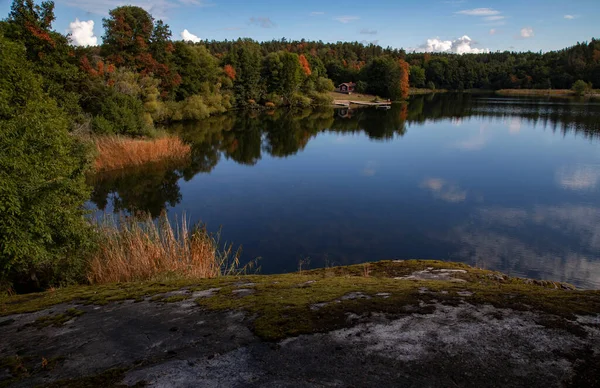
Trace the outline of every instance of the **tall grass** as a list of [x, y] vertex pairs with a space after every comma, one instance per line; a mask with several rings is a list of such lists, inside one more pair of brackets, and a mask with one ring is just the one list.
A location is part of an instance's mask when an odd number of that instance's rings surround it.
[[240, 249], [234, 251], [231, 244], [221, 249], [219, 243], [220, 233], [210, 234], [202, 227], [190, 227], [184, 214], [174, 227], [164, 212], [155, 222], [149, 215], [130, 217], [121, 216], [117, 219], [111, 216], [106, 216], [97, 223], [100, 236], [99, 248], [91, 259], [88, 281], [95, 284], [147, 280], [167, 276], [173, 276], [183, 278], [211, 278], [240, 272], [244, 270], [239, 268]]
[[175, 136], [169, 136], [152, 139], [136, 139], [118, 136], [104, 136], [94, 138], [93, 142], [97, 150], [97, 156], [95, 162], [95, 171], [106, 171], [119, 169], [124, 167], [141, 165], [146, 163], [170, 159], [177, 160], [189, 158], [191, 150], [190, 146], [186, 144], [179, 138]]

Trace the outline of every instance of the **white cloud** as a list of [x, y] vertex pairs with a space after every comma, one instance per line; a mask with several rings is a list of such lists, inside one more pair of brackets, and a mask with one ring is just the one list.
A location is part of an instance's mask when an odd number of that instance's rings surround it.
[[521, 119], [517, 117], [513, 117], [508, 123], [509, 133], [512, 134], [516, 134], [520, 133], [521, 127]]
[[534, 32], [532, 28], [530, 27], [525, 27], [520, 30], [520, 37], [525, 39], [530, 38], [534, 36]]
[[490, 8], [475, 8], [477, 9], [463, 10], [456, 12], [457, 14], [461, 14], [471, 16], [488, 16], [499, 15], [500, 13], [501, 12]]
[[576, 18], [578, 17], [576, 15], [572, 15], [568, 14], [566, 15], [564, 15], [564, 19], [571, 20], [575, 19]]
[[259, 26], [262, 28], [272, 28], [276, 26], [276, 25], [270, 18], [266, 17], [251, 17], [250, 20], [250, 24]]
[[420, 185], [421, 188], [431, 191], [434, 197], [451, 203], [456, 203], [465, 201], [467, 197], [467, 191], [460, 188], [458, 185], [450, 183], [442, 179], [438, 178], [429, 178], [423, 180]]
[[201, 39], [197, 36], [191, 33], [186, 29], [184, 29], [181, 33], [180, 35], [182, 39], [183, 40], [187, 42], [188, 41], [190, 41], [196, 43], [201, 41]]
[[598, 166], [590, 165], [577, 165], [573, 166], [564, 166], [558, 169], [556, 173], [556, 181], [558, 185], [565, 189], [576, 190], [591, 190], [596, 188], [600, 181], [600, 169]]
[[310, 15], [315, 16], [324, 15], [325, 13], [326, 12], [318, 11], [313, 11], [315, 12], [311, 12]]
[[505, 19], [505, 16], [500, 15], [496, 15], [494, 16], [490, 16], [484, 17], [484, 20], [487, 21], [499, 21]]
[[489, 53], [490, 49], [482, 49], [471, 47], [474, 43], [471, 38], [465, 35], [460, 38], [455, 40], [442, 40], [438, 37], [430, 39], [425, 43], [416, 48], [409, 48], [408, 51], [429, 52], [453, 52], [458, 54], [477, 53]]
[[360, 17], [356, 16], [338, 16], [333, 19], [345, 24], [352, 22], [360, 19]]
[[98, 38], [94, 34], [94, 20], [84, 21], [80, 21], [77, 17], [75, 21], [70, 23], [69, 26], [68, 32], [70, 35], [69, 39], [71, 43], [76, 46], [96, 46], [98, 42]]
[[489, 34], [491, 35], [495, 35], [498, 31], [497, 30], [492, 28], [492, 29], [489, 30]]

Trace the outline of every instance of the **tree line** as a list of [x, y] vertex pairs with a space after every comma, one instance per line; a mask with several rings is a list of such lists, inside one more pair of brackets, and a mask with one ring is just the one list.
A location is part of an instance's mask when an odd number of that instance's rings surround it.
[[[84, 181], [94, 153], [73, 133], [120, 134], [134, 136], [151, 135], [157, 124], [203, 119], [233, 108], [275, 108], [279, 106], [301, 107], [329, 104], [334, 84], [355, 81], [359, 90], [395, 100], [407, 98], [409, 86], [429, 85], [439, 88], [569, 87], [577, 79], [599, 88], [599, 49], [597, 40], [552, 53], [501, 53], [459, 56], [446, 54], [408, 54], [401, 50], [357, 43], [290, 42], [283, 40], [260, 43], [249, 39], [220, 42], [192, 43], [172, 40], [170, 27], [139, 7], [125, 6], [112, 9], [103, 23], [105, 31], [102, 46], [82, 48], [70, 45], [69, 38], [53, 29], [54, 5], [53, 1], [13, 0], [9, 16], [0, 23], [0, 290], [27, 283], [41, 287], [75, 281], [84, 281], [85, 252], [98, 244], [93, 228], [85, 219], [84, 203], [90, 198], [90, 190]], [[272, 155], [287, 155], [309, 139], [311, 133], [299, 130], [292, 140], [287, 132], [296, 121], [272, 123], [278, 127], [269, 133]], [[250, 162], [259, 158], [256, 147], [244, 147], [239, 144], [258, 144], [259, 137], [243, 142], [232, 140], [228, 146], [228, 157]], [[196, 147], [193, 170], [183, 172], [184, 176], [211, 163]], [[376, 137], [387, 136], [380, 123], [365, 119], [365, 125]], [[401, 128], [408, 112], [404, 103], [393, 121], [393, 128]], [[244, 136], [258, 136], [260, 132], [248, 132]]]

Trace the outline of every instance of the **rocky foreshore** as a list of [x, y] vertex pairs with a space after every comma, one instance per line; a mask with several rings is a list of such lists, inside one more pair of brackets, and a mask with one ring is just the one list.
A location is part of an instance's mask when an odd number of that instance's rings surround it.
[[414, 260], [381, 262], [279, 275], [253, 275], [201, 280], [179, 280], [70, 287], [41, 293], [0, 298], [0, 387], [100, 387], [123, 386], [172, 387], [550, 387], [555, 386], [587, 387], [600, 386], [600, 291], [578, 290], [564, 283], [521, 279], [456, 263]]

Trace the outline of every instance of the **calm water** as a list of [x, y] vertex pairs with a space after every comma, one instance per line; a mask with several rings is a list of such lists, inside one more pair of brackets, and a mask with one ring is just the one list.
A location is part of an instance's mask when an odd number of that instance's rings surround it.
[[301, 259], [312, 268], [386, 259], [430, 258], [462, 262], [515, 275], [571, 282], [582, 287], [600, 289], [600, 103], [589, 102], [456, 95], [416, 96], [408, 104], [385, 111], [372, 109], [304, 111], [229, 115], [171, 128], [193, 146], [193, 162], [188, 165], [155, 165], [142, 169], [103, 176], [95, 183], [94, 206], [107, 211], [146, 210], [157, 216], [165, 208], [171, 215], [185, 213], [194, 221], [203, 221], [214, 231], [222, 225], [222, 238], [243, 246], [245, 261], [259, 256], [263, 273], [296, 271]]

